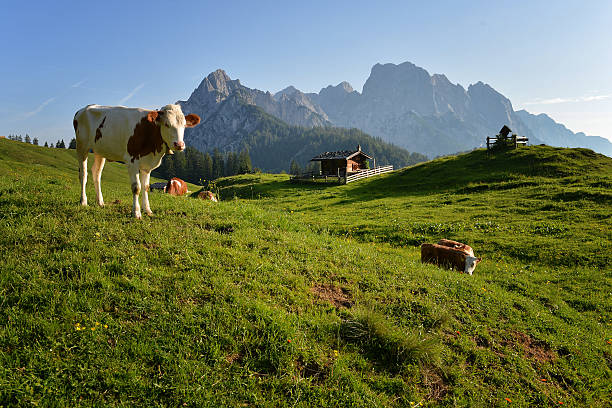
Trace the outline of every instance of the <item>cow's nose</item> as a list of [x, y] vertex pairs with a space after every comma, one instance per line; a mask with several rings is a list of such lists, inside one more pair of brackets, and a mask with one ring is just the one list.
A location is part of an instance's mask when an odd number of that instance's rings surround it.
[[177, 141], [179, 142], [174, 142], [174, 146], [175, 150], [181, 151], [184, 150], [185, 146], [185, 143], [182, 141]]

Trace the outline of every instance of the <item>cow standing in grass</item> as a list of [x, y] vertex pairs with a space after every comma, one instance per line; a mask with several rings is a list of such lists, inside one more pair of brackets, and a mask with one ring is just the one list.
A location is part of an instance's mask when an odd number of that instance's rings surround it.
[[179, 105], [167, 105], [159, 110], [148, 110], [139, 108], [115, 107], [89, 105], [76, 113], [73, 122], [76, 135], [77, 155], [80, 165], [79, 170], [81, 185], [81, 204], [87, 206], [86, 188], [88, 151], [94, 150], [94, 163], [92, 167], [93, 179], [98, 206], [104, 205], [100, 184], [102, 170], [106, 160], [123, 162], [127, 164], [133, 196], [133, 204], [132, 213], [135, 218], [141, 219], [141, 209], [139, 203], [139, 194], [143, 190], [142, 205], [147, 215], [152, 215], [148, 199], [149, 180], [151, 171], [159, 166], [165, 153], [172, 153], [171, 149], [182, 151], [185, 147], [183, 140], [185, 127], [195, 127], [200, 121], [199, 116], [194, 114], [184, 115]]

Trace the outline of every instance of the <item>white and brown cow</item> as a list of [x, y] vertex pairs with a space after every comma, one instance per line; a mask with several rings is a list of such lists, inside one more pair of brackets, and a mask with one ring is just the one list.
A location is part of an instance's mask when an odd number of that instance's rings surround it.
[[452, 248], [453, 247], [435, 244], [425, 243], [421, 245], [421, 262], [426, 263], [432, 263], [441, 266], [455, 269], [472, 275], [476, 266], [481, 260], [481, 258], [477, 258], [468, 254], [466, 251]]
[[181, 178], [174, 177], [168, 181], [165, 188], [165, 193], [175, 196], [181, 196], [187, 194], [188, 190], [187, 184]]
[[140, 192], [143, 191], [142, 205], [147, 215], [152, 215], [148, 199], [149, 180], [151, 171], [159, 166], [165, 153], [172, 153], [171, 149], [182, 151], [185, 147], [183, 140], [185, 127], [195, 127], [200, 121], [199, 116], [194, 114], [184, 115], [179, 105], [167, 105], [157, 111], [138, 108], [129, 108], [120, 106], [112, 107], [96, 105], [90, 105], [76, 112], [73, 123], [75, 129], [81, 188], [81, 204], [86, 206], [87, 159], [90, 148], [94, 153], [94, 163], [92, 167], [93, 179], [98, 205], [104, 206], [100, 185], [101, 175], [105, 161], [121, 161], [127, 164], [133, 195], [133, 204], [132, 213], [134, 217], [141, 218], [139, 199]]

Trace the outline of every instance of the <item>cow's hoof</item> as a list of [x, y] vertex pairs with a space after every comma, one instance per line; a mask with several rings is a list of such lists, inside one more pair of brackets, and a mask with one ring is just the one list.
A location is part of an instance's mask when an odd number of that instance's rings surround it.
[[145, 210], [145, 213], [149, 216], [153, 216], [153, 212], [150, 210]]
[[80, 204], [83, 206], [87, 206], [88, 205], [86, 200], [81, 200]]
[[134, 218], [138, 219], [142, 219], [141, 213], [139, 212], [137, 213], [135, 213], [133, 214]]

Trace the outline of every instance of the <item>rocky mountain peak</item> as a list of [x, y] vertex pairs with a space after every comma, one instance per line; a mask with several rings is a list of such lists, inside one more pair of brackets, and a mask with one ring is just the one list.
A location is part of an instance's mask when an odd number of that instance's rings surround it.
[[273, 95], [276, 100], [280, 100], [283, 96], [289, 96], [293, 95], [297, 93], [301, 93], [300, 91], [293, 86], [289, 86]]
[[233, 80], [227, 75], [225, 71], [221, 69], [217, 69], [217, 70], [211, 73], [203, 80], [194, 93], [199, 92], [218, 92], [226, 96], [227, 96], [237, 88], [241, 87], [240, 80]]
[[336, 86], [341, 88], [348, 93], [350, 93], [354, 92], [354, 90], [350, 84], [349, 82], [344, 81], [339, 84]]
[[377, 63], [372, 69], [370, 76], [364, 84], [362, 95], [367, 99], [385, 101], [379, 108], [386, 109], [392, 108], [396, 111], [413, 111], [425, 115], [430, 115], [435, 113], [433, 101], [433, 87], [429, 73], [424, 69], [408, 62], [397, 65], [390, 63], [382, 65]]

